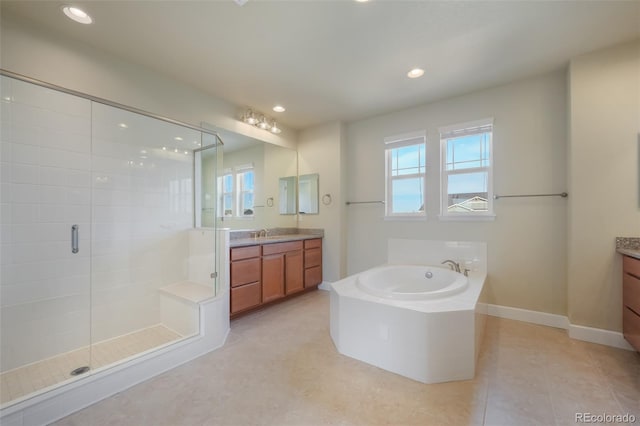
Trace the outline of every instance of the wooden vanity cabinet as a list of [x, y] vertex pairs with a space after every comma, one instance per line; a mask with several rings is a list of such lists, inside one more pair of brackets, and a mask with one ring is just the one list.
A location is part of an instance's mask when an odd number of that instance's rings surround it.
[[231, 303], [230, 309], [231, 314], [250, 309], [262, 303], [261, 266], [261, 253], [260, 246], [255, 246], [232, 248], [230, 254], [231, 263], [230, 268]]
[[623, 334], [627, 341], [638, 351], [640, 351], [640, 260], [629, 256], [623, 256]]
[[322, 239], [317, 239], [290, 241], [232, 248], [230, 254], [231, 260], [230, 269], [231, 291], [231, 317], [256, 309], [262, 305], [277, 301], [300, 292], [312, 289], [322, 282]]
[[308, 288], [316, 286], [322, 283], [322, 239], [316, 239], [304, 240], [304, 287]]

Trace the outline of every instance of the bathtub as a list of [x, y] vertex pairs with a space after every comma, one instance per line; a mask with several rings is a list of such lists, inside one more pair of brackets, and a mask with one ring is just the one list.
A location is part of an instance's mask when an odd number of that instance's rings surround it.
[[377, 267], [358, 275], [356, 284], [360, 290], [371, 295], [389, 299], [408, 300], [435, 299], [453, 295], [462, 291], [468, 286], [468, 277], [462, 274], [449, 269], [435, 266], [411, 265], [387, 265], [381, 267]]
[[[434, 383], [472, 379], [475, 373], [475, 366], [484, 325], [484, 317], [480, 298], [486, 279], [486, 243], [463, 243], [405, 240], [393, 240], [388, 257], [391, 262], [353, 275], [331, 284], [330, 309], [330, 334], [339, 353], [423, 383]], [[457, 259], [474, 264], [467, 276], [442, 267], [441, 262], [446, 259]]]

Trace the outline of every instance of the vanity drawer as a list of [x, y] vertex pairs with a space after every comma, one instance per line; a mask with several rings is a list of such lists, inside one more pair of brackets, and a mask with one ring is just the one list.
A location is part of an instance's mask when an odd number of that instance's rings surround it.
[[632, 257], [628, 256], [623, 256], [623, 270], [624, 272], [635, 276], [640, 278], [640, 259], [636, 259]]
[[303, 246], [303, 241], [291, 241], [293, 242], [288, 242], [268, 244], [263, 245], [262, 252], [263, 255], [269, 255], [273, 254], [290, 252], [291, 251], [302, 250]]
[[320, 238], [316, 239], [312, 239], [306, 240], [304, 242], [304, 247], [305, 249], [314, 248], [321, 248], [322, 246], [322, 239], [318, 239]]
[[640, 351], [640, 315], [638, 315], [626, 307], [624, 307], [623, 318], [623, 332], [624, 336], [629, 343], [638, 351]]
[[249, 284], [240, 287], [232, 288], [231, 291], [231, 313], [235, 313], [261, 304], [261, 286], [259, 282], [255, 283]]
[[630, 275], [624, 273], [623, 278], [623, 304], [629, 307], [634, 311], [640, 315], [640, 279]]
[[305, 288], [315, 286], [322, 283], [322, 267], [320, 266], [309, 268], [304, 270], [304, 284]]
[[231, 262], [231, 266], [230, 277], [231, 287], [235, 287], [254, 282], [260, 281], [261, 275], [261, 258], [254, 258], [245, 260]]
[[260, 248], [259, 244], [254, 246], [241, 247], [231, 248], [230, 260], [232, 261], [239, 260], [256, 257], [260, 257], [261, 253], [260, 252]]
[[311, 249], [305, 249], [304, 254], [304, 267], [307, 268], [319, 266], [322, 264], [322, 252], [321, 248], [313, 248]]

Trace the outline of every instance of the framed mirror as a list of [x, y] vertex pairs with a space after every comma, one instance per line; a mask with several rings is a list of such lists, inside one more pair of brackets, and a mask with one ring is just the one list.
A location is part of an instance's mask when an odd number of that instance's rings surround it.
[[286, 177], [279, 177], [279, 213], [282, 215], [296, 215], [296, 176], [290, 176]]
[[319, 214], [319, 175], [317, 174], [299, 175], [298, 184], [299, 201], [298, 210], [300, 214]]

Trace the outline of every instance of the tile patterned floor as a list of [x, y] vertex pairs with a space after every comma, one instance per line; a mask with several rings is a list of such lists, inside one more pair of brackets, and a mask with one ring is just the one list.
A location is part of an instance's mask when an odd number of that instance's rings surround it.
[[576, 424], [575, 413], [586, 412], [594, 414], [633, 414], [640, 424], [640, 354], [569, 339], [563, 330], [489, 317], [475, 380], [429, 385], [419, 383], [338, 354], [329, 336], [329, 298], [327, 292], [317, 291], [233, 321], [229, 339], [224, 347], [58, 421], [57, 426], [144, 425], [489, 425], [503, 426]]
[[183, 337], [162, 325], [158, 325], [123, 336], [99, 343], [93, 346], [92, 351], [87, 347], [70, 352], [0, 374], [0, 404], [17, 399], [51, 386], [74, 379], [69, 373], [76, 368], [83, 366], [92, 365], [94, 369], [106, 366], [162, 345], [181, 339]]

